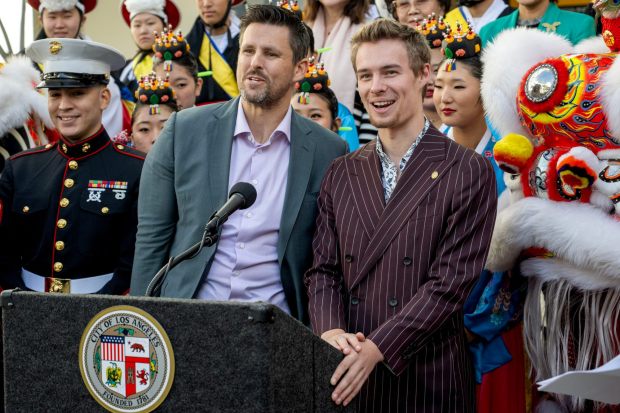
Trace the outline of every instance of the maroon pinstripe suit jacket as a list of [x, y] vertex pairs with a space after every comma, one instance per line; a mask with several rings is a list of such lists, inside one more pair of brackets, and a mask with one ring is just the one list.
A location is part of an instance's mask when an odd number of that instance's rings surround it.
[[464, 335], [462, 306], [481, 271], [487, 254], [494, 223], [497, 199], [494, 172], [486, 159], [453, 142], [431, 126], [414, 151], [387, 204], [384, 200], [380, 162], [374, 141], [353, 153], [334, 160], [324, 178], [319, 199], [319, 213], [314, 241], [314, 262], [305, 279], [309, 297], [309, 312], [314, 331], [319, 335], [330, 329], [341, 328], [349, 332], [362, 332], [378, 346], [385, 359], [370, 376], [359, 396], [360, 412], [474, 412], [474, 378]]

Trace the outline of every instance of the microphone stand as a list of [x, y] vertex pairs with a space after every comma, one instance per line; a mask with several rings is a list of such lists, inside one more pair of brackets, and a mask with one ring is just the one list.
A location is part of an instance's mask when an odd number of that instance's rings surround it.
[[168, 263], [158, 271], [149, 284], [146, 291], [145, 296], [150, 297], [160, 296], [162, 285], [169, 271], [185, 260], [194, 258], [200, 253], [204, 246], [210, 247], [216, 243], [219, 237], [219, 229], [227, 219], [227, 217], [223, 219], [214, 214], [206, 225], [203, 234], [202, 239], [178, 255], [170, 257]]

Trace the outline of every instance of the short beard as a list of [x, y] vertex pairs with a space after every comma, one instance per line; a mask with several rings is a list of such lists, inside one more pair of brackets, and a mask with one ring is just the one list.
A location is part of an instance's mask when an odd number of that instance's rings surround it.
[[269, 90], [265, 90], [255, 95], [251, 96], [247, 94], [245, 90], [241, 90], [241, 97], [246, 101], [254, 105], [265, 107], [272, 107], [275, 102], [274, 98], [269, 92]]
[[276, 105], [290, 90], [290, 88], [282, 89], [275, 90], [270, 88], [266, 88], [266, 89], [253, 95], [249, 95], [243, 88], [240, 92], [242, 98], [249, 103], [264, 108], [270, 108]]

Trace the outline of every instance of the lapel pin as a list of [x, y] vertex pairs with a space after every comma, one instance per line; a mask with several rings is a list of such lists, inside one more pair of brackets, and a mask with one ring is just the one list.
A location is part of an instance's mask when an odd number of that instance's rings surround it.
[[439, 175], [440, 174], [436, 171], [433, 171], [431, 175], [431, 177], [433, 180], [437, 178]]

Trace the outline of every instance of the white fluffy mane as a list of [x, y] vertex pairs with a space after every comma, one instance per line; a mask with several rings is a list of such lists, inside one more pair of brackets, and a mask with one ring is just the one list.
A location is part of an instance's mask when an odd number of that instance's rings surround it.
[[31, 112], [36, 113], [44, 122], [50, 128], [54, 128], [48, 110], [46, 96], [41, 94], [35, 89], [34, 85], [39, 82], [39, 74], [32, 64], [31, 60], [24, 56], [15, 56], [10, 58], [7, 63], [0, 71], [0, 136], [4, 135], [8, 130], [22, 125], [28, 118]]
[[583, 54], [593, 53], [600, 54], [610, 53], [610, 50], [604, 42], [602, 36], [595, 36], [583, 40], [574, 46], [573, 51], [574, 53]]
[[484, 71], [481, 86], [481, 94], [485, 103], [485, 109], [491, 122], [499, 131], [502, 136], [511, 133], [517, 133], [528, 136], [521, 124], [517, 113], [516, 100], [518, 89], [522, 78], [533, 65], [547, 58], [560, 56], [560, 55], [572, 52], [572, 46], [568, 40], [556, 34], [543, 32], [535, 29], [517, 28], [504, 31], [497, 36], [492, 43], [486, 45], [483, 51], [482, 60], [484, 64]]
[[[605, 288], [620, 285], [620, 255], [617, 250], [620, 243], [620, 223], [607, 214], [591, 205], [577, 202], [557, 202], [530, 197], [514, 203], [498, 214], [487, 261], [486, 268], [495, 271], [506, 271], [514, 266], [521, 252], [530, 247], [538, 247], [547, 249], [555, 254], [554, 259], [545, 262], [554, 267], [566, 269], [573, 267], [574, 271], [549, 271], [553, 276], [565, 279], [577, 287], [587, 289]], [[546, 272], [540, 270], [540, 263], [531, 262], [524, 268], [526, 275], [539, 274], [544, 278]]]

